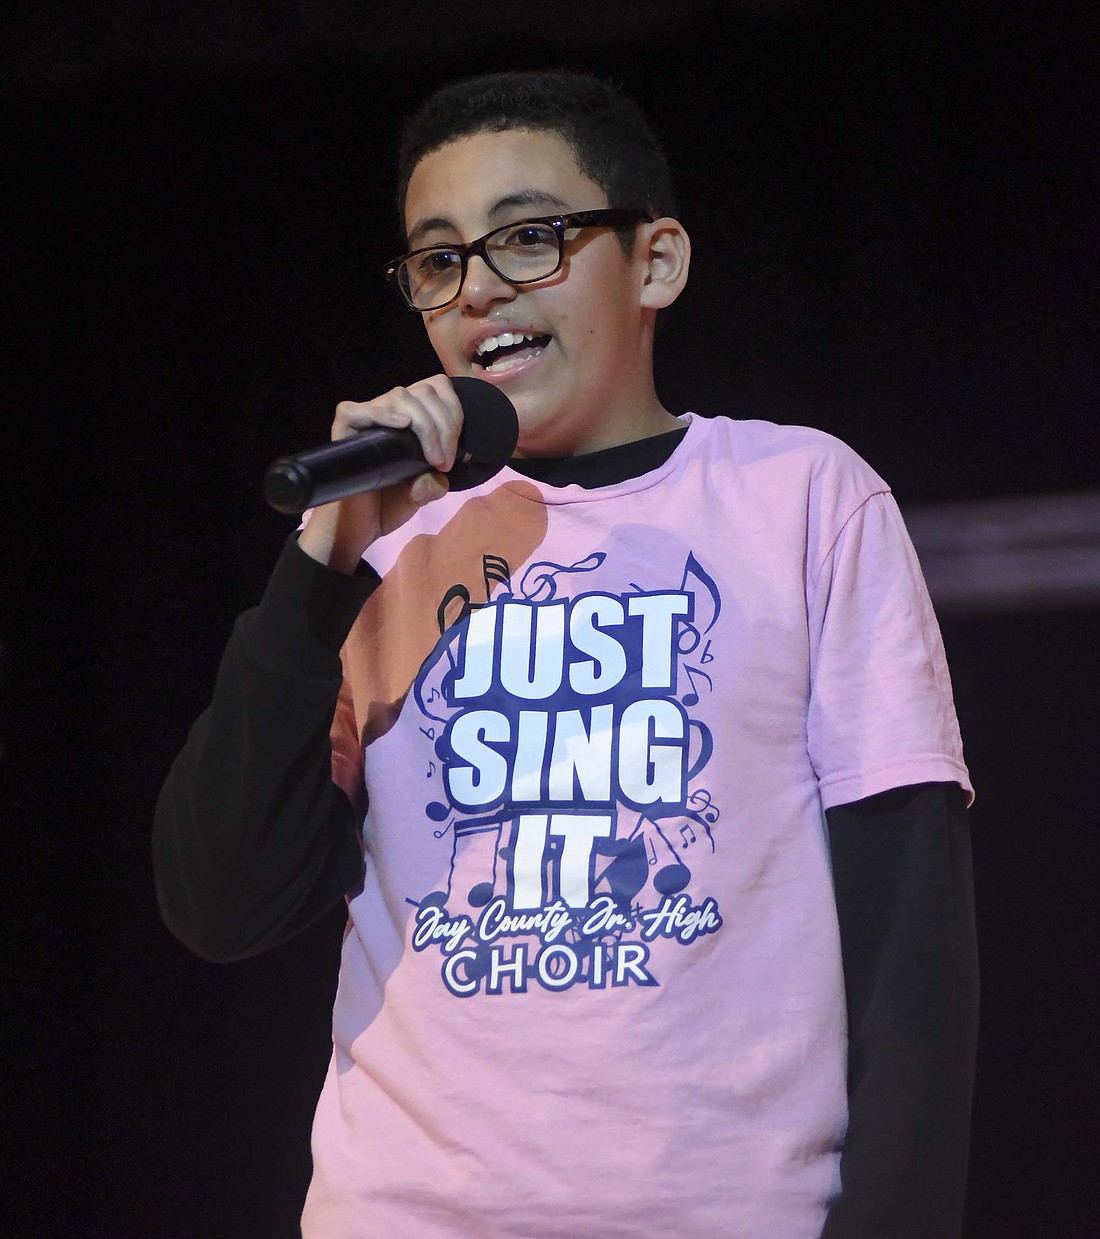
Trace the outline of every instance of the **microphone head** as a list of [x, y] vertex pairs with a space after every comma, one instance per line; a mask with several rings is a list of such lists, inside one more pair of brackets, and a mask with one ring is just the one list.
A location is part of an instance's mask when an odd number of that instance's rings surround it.
[[450, 379], [463, 410], [463, 427], [459, 441], [459, 457], [447, 476], [451, 491], [471, 489], [490, 479], [512, 458], [518, 441], [518, 419], [514, 405], [505, 394], [492, 384], [482, 379], [460, 376]]

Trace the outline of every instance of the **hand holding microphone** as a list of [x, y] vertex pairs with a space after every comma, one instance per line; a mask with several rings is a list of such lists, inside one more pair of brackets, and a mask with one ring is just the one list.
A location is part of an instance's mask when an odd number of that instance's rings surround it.
[[[363, 403], [343, 402], [337, 407], [331, 443], [274, 461], [265, 476], [265, 496], [270, 504], [285, 513], [314, 508], [298, 543], [312, 557], [343, 571], [352, 572], [367, 547], [377, 537], [401, 526], [419, 507], [452, 489], [467, 489], [492, 477], [512, 456], [519, 433], [514, 407], [504, 394], [485, 380], [437, 375]], [[448, 474], [446, 484], [438, 474]]]

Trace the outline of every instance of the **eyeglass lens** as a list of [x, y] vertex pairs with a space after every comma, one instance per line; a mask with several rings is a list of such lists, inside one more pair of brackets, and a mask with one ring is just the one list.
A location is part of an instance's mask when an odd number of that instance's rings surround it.
[[[553, 274], [561, 262], [559, 233], [549, 224], [522, 222], [495, 230], [470, 248], [469, 253], [480, 253], [501, 278], [514, 283], [533, 282]], [[407, 258], [399, 270], [399, 278], [411, 304], [418, 309], [431, 309], [447, 303], [459, 293], [463, 272], [462, 254], [458, 249], [441, 246], [426, 250]]]

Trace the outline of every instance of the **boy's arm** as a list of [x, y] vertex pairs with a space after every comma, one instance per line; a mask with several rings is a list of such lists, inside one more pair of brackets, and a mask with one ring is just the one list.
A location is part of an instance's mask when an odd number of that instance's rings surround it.
[[956, 784], [938, 783], [898, 789], [827, 811], [849, 1017], [849, 1127], [841, 1162], [842, 1192], [830, 1211], [822, 1239], [958, 1239], [962, 1226], [977, 1023], [978, 974], [970, 845], [964, 795]]
[[339, 650], [355, 617], [379, 579], [368, 567], [349, 577], [316, 563], [291, 538], [277, 564], [259, 607], [238, 618], [222, 660], [211, 704], [195, 724], [162, 789], [154, 819], [153, 852], [159, 904], [163, 918], [174, 934], [203, 958], [220, 962], [250, 956], [285, 941], [321, 916], [361, 882], [362, 863], [357, 820], [347, 796], [332, 782], [329, 732], [342, 680]]
[[[339, 650], [378, 578], [361, 560], [373, 540], [400, 527], [420, 507], [448, 491], [443, 473], [429, 472], [378, 491], [362, 492], [318, 508], [279, 561], [260, 607], [239, 618], [222, 661], [212, 703], [195, 725], [162, 790], [154, 821], [153, 850], [159, 905], [167, 926], [203, 958], [220, 961], [250, 956], [282, 942], [308, 926], [362, 881], [362, 861], [356, 815], [346, 795], [332, 782], [330, 732], [342, 680]], [[444, 472], [454, 464], [463, 411], [449, 379], [436, 375], [364, 403], [343, 401], [337, 408], [331, 438], [341, 439], [373, 426], [413, 429], [428, 464]]]

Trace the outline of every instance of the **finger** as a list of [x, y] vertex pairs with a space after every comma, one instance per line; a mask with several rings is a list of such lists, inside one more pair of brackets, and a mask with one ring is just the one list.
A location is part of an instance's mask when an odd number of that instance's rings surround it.
[[387, 488], [380, 493], [381, 505], [381, 532], [388, 533], [401, 526], [414, 514], [417, 509], [434, 500], [440, 498], [448, 492], [448, 483], [445, 476], [437, 472], [430, 472]]
[[412, 428], [418, 439], [425, 458], [433, 467], [446, 471], [453, 466], [462, 419], [461, 406], [449, 379], [441, 374], [408, 387], [398, 387], [369, 402], [344, 401], [337, 406], [331, 437], [336, 440], [352, 435], [372, 426]]
[[377, 425], [401, 428], [411, 425], [412, 415], [407, 389], [395, 388], [381, 396], [365, 402], [343, 401], [336, 406], [333, 427], [333, 439], [340, 438]]
[[415, 390], [417, 407], [412, 425], [420, 440], [427, 461], [442, 472], [448, 471], [454, 464], [462, 421], [461, 406], [448, 380], [441, 377], [441, 383], [426, 382]]
[[439, 498], [448, 493], [449, 485], [445, 475], [435, 472], [419, 475], [410, 485], [409, 496], [410, 500], [418, 507]]
[[407, 388], [396, 388], [378, 400], [376, 407], [352, 413], [358, 421], [364, 413], [377, 424], [412, 428], [420, 443], [425, 460], [435, 468], [445, 472], [453, 466], [462, 420], [461, 405], [447, 376], [438, 375], [418, 382]]

